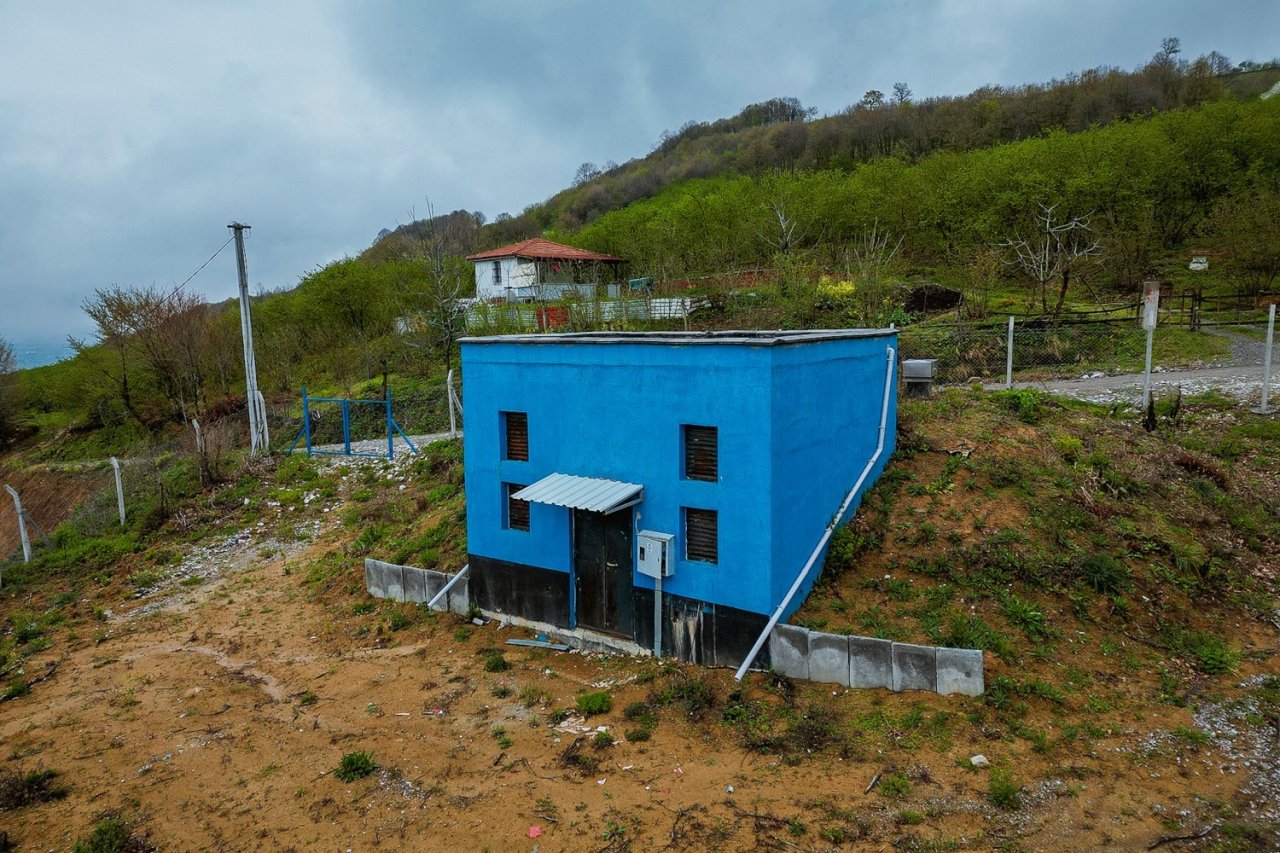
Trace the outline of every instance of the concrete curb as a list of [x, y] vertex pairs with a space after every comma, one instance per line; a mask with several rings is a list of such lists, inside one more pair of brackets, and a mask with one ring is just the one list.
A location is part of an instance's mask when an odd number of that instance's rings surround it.
[[856, 688], [878, 688], [896, 691], [921, 690], [943, 694], [982, 695], [985, 688], [982, 650], [945, 648], [893, 642], [875, 638], [820, 633], [796, 626], [778, 624], [770, 635], [770, 654], [774, 671], [789, 678], [830, 683]]
[[[366, 557], [364, 564], [366, 590], [371, 596], [409, 603], [425, 604], [431, 600], [453, 576], [439, 571], [389, 563]], [[450, 611], [464, 616], [470, 608], [469, 589], [469, 577], [464, 577], [450, 590], [445, 599], [434, 608], [439, 611]]]

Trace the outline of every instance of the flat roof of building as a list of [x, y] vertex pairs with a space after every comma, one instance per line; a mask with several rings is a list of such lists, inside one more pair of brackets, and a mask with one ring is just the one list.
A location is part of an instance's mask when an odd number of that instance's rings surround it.
[[812, 343], [859, 338], [884, 337], [896, 334], [896, 329], [880, 329], [740, 330], [708, 331], [529, 333], [522, 334], [463, 337], [460, 342], [474, 344], [622, 344], [775, 346]]

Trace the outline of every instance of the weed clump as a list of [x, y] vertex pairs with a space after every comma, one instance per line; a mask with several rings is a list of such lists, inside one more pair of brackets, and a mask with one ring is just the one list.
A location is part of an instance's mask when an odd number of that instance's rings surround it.
[[509, 671], [513, 666], [505, 658], [501, 652], [495, 650], [488, 653], [485, 659], [484, 668], [485, 672], [494, 673]]
[[992, 805], [1005, 810], [1013, 810], [1019, 807], [1021, 803], [1021, 786], [1008, 770], [1001, 768], [992, 768], [988, 783], [988, 800]]
[[145, 837], [135, 833], [132, 824], [121, 815], [108, 815], [99, 820], [89, 835], [75, 843], [72, 848], [72, 853], [148, 853], [157, 849], [147, 841]]
[[53, 780], [59, 775], [56, 771], [45, 769], [25, 773], [11, 772], [0, 775], [0, 811], [12, 810], [31, 805], [64, 798], [68, 794], [67, 788], [54, 784]]
[[659, 707], [678, 705], [692, 718], [699, 718], [715, 704], [714, 692], [704, 676], [695, 676], [677, 668], [672, 668], [667, 673], [666, 683], [649, 697], [652, 705]]
[[1082, 560], [1079, 567], [1081, 576], [1088, 585], [1098, 593], [1113, 595], [1128, 591], [1131, 581], [1131, 569], [1109, 554], [1103, 553], [1095, 553], [1087, 556]]
[[372, 753], [364, 751], [344, 754], [334, 772], [334, 776], [340, 781], [350, 783], [369, 776], [376, 772], [379, 768]]
[[585, 693], [577, 697], [576, 706], [579, 713], [587, 717], [609, 712], [612, 708], [612, 698], [608, 692], [602, 690]]

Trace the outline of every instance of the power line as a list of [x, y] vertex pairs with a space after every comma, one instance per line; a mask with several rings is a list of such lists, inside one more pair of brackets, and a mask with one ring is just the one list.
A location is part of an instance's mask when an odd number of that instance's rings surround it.
[[165, 297], [163, 301], [167, 302], [177, 295], [179, 291], [216, 258], [226, 247], [232, 243], [235, 238], [234, 235], [225, 242], [205, 261], [192, 273], [182, 282], [178, 285]]

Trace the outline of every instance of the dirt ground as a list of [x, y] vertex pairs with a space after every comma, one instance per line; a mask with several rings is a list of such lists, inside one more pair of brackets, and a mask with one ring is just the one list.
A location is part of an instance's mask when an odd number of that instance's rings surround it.
[[[26, 666], [29, 675], [58, 667], [28, 695], [0, 705], [0, 737], [8, 769], [56, 768], [71, 788], [67, 798], [3, 815], [10, 838], [24, 849], [65, 849], [107, 811], [125, 814], [162, 850], [541, 849], [886, 849], [895, 842], [910, 849], [1136, 849], [1168, 834], [1166, 814], [1198, 813], [1237, 798], [1246, 768], [1225, 765], [1213, 748], [1141, 750], [1142, 739], [1192, 722], [1185, 709], [1154, 707], [1069, 761], [1047, 765], [996, 732], [968, 727], [920, 739], [906, 726], [842, 752], [783, 757], [746, 749], [717, 717], [688, 721], [678, 709], [666, 709], [649, 742], [625, 743], [622, 708], [650, 694], [655, 665], [641, 660], [504, 646], [514, 632], [493, 623], [472, 629], [460, 616], [431, 615], [394, 633], [381, 627], [380, 614], [307, 591], [296, 569], [330, 544], [324, 530], [312, 530], [309, 542], [284, 543], [242, 533], [194, 551], [167, 585], [130, 601], [107, 617], [105, 638], [67, 637]], [[802, 685], [798, 691], [845, 714], [968, 713], [982, 700]], [[986, 802], [986, 775], [967, 766], [975, 752], [1014, 769], [1026, 783], [1022, 809], [1007, 813]], [[611, 690], [614, 710], [586, 721], [572, 715], [555, 727], [550, 713], [590, 686]], [[563, 750], [602, 725], [621, 741], [590, 753], [599, 768], [566, 766]], [[369, 778], [343, 784], [332, 773], [345, 753], [371, 751], [381, 769]], [[910, 792], [895, 798], [869, 786], [878, 775], [896, 773], [910, 780]], [[504, 648], [510, 671], [486, 673], [481, 648]], [[728, 672], [713, 672], [710, 682], [721, 700], [732, 688]], [[765, 696], [764, 675], [755, 675], [751, 691]], [[361, 625], [378, 626], [357, 640]]]

